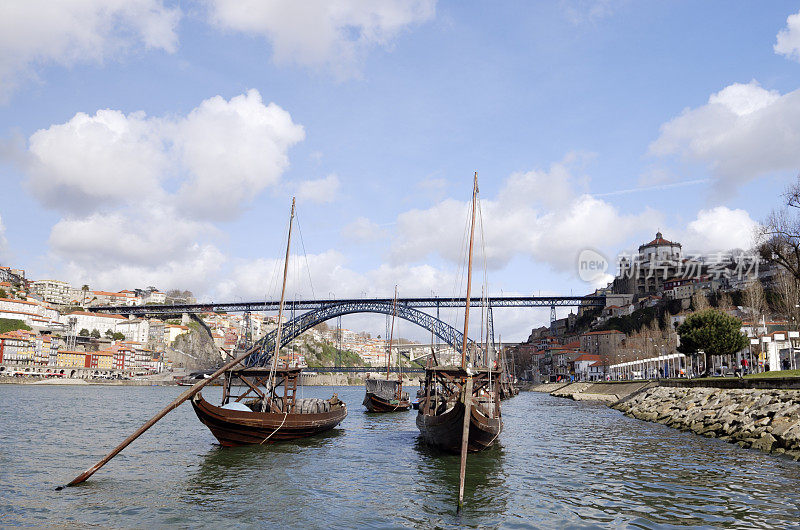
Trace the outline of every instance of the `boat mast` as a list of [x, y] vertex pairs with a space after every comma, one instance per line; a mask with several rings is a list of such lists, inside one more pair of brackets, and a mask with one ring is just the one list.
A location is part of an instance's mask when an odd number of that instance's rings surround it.
[[393, 302], [393, 310], [390, 331], [389, 346], [387, 354], [387, 368], [386, 377], [388, 382], [390, 375], [390, 371], [391, 353], [393, 337], [393, 330], [396, 313], [397, 295], [397, 286], [395, 286], [395, 290]]
[[278, 320], [273, 358], [270, 381], [271, 388], [274, 381], [274, 374], [277, 367], [277, 362], [279, 354], [282, 332], [282, 316], [284, 308], [285, 298], [285, 292], [287, 280], [292, 230], [292, 223], [295, 212], [295, 199], [293, 196], [290, 214], [288, 235], [287, 240], [281, 296], [279, 307]]
[[466, 368], [466, 357], [468, 342], [468, 327], [469, 321], [470, 299], [472, 268], [473, 245], [476, 211], [476, 204], [478, 189], [477, 172], [474, 173], [474, 184], [472, 202], [472, 216], [470, 234], [468, 265], [465, 314], [464, 330], [462, 348], [462, 354], [461, 365], [462, 369]]

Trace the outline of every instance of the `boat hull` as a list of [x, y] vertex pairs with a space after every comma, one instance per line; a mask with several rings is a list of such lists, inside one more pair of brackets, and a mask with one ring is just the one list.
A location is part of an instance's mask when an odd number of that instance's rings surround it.
[[311, 414], [289, 413], [248, 412], [226, 409], [212, 405], [203, 399], [199, 392], [192, 400], [192, 405], [200, 421], [206, 425], [221, 445], [227, 447], [299, 439], [315, 435], [333, 429], [348, 415], [344, 403], [328, 412]]
[[411, 402], [408, 400], [388, 400], [375, 394], [367, 392], [363, 401], [363, 404], [369, 412], [383, 413], [390, 412], [408, 411], [411, 407]]
[[[459, 401], [450, 410], [438, 415], [427, 415], [422, 412], [424, 403], [420, 406], [420, 410], [415, 421], [424, 441], [428, 444], [444, 451], [457, 454], [461, 451], [465, 405]], [[498, 418], [491, 418], [486, 415], [477, 407], [471, 407], [469, 436], [468, 441], [468, 452], [477, 452], [488, 448], [493, 445], [502, 430], [502, 420]]]

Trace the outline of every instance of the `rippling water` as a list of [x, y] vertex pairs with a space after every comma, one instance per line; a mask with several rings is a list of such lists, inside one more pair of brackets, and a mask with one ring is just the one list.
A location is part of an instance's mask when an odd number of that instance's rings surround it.
[[[740, 449], [730, 444], [627, 418], [609, 408], [525, 392], [503, 404], [505, 429], [496, 448], [469, 457], [464, 512], [457, 516], [455, 510], [458, 488], [458, 457], [434, 453], [419, 443], [414, 412], [375, 416], [362, 411], [363, 388], [304, 388], [305, 396], [328, 397], [335, 391], [348, 405], [349, 415], [337, 429], [325, 435], [294, 443], [227, 449], [220, 448], [187, 403], [168, 415], [84, 484], [58, 492], [52, 490], [90, 466], [183, 390], [175, 387], [77, 387], [0, 385], [0, 526], [25, 525], [144, 527], [234, 525], [326, 528], [426, 526], [535, 527], [672, 527], [676, 526], [773, 527], [797, 526], [800, 521], [800, 465], [791, 460]], [[219, 387], [203, 393], [211, 402], [219, 402]]]

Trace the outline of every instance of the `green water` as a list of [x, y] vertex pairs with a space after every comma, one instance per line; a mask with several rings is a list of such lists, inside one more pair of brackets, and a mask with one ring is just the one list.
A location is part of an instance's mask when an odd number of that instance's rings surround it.
[[[627, 418], [609, 408], [527, 392], [503, 403], [505, 429], [496, 448], [469, 457], [464, 512], [457, 516], [458, 457], [434, 453], [419, 443], [414, 412], [375, 416], [362, 411], [363, 388], [304, 388], [305, 397], [329, 397], [334, 391], [347, 403], [350, 413], [338, 428], [325, 435], [295, 443], [228, 449], [221, 449], [187, 403], [175, 410], [84, 484], [58, 492], [53, 490], [91, 465], [183, 390], [175, 387], [79, 387], [0, 385], [0, 526], [203, 527], [238, 526], [306, 528], [401, 527], [497, 527], [510, 528], [722, 526], [748, 528], [797, 526], [800, 521], [800, 465], [787, 459], [744, 450], [730, 444]], [[219, 387], [203, 392], [211, 402], [219, 401]]]

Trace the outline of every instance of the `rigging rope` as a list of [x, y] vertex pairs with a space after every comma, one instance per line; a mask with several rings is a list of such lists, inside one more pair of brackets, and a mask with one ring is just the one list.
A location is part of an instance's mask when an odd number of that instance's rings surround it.
[[297, 221], [298, 231], [300, 236], [301, 246], [303, 253], [305, 259], [307, 272], [308, 274], [309, 282], [312, 294], [312, 299], [316, 299], [316, 297], [314, 289], [310, 271], [310, 266], [308, 262], [307, 254], [304, 246], [304, 242], [303, 238], [302, 231], [299, 220], [299, 216], [296, 215]]

